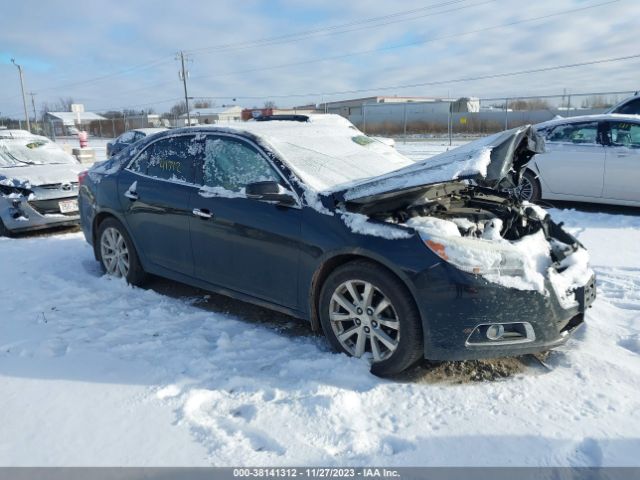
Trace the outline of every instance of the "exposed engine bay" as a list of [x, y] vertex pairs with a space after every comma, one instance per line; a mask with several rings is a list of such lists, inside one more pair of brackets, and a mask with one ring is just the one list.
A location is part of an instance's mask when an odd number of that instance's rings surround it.
[[551, 260], [557, 263], [581, 246], [577, 240], [552, 221], [543, 209], [535, 205], [524, 202], [506, 192], [500, 192], [493, 189], [471, 185], [465, 182], [446, 182], [407, 191], [390, 193], [349, 203], [348, 207], [350, 211], [364, 214], [375, 220], [411, 226], [412, 220], [427, 217], [454, 223], [461, 237], [482, 239], [492, 241], [516, 241], [541, 231], [551, 247]]

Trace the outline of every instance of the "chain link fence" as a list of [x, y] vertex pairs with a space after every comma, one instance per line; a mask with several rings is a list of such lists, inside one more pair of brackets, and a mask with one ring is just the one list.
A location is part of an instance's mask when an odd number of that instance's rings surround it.
[[[603, 113], [611, 107], [635, 92], [632, 91], [605, 92], [573, 94], [565, 93], [553, 95], [508, 97], [470, 98], [463, 102], [466, 108], [460, 108], [461, 101], [439, 101], [383, 103], [366, 103], [358, 107], [327, 109], [326, 113], [337, 113], [346, 117], [366, 134], [390, 136], [397, 139], [444, 138], [450, 139], [476, 137], [527, 124], [535, 124], [556, 118]], [[137, 128], [182, 126], [185, 121], [177, 117], [122, 114], [118, 116], [75, 124], [67, 124], [60, 120], [46, 116], [32, 123], [32, 131], [47, 136], [53, 140], [75, 136], [79, 130], [85, 130], [92, 137], [108, 139], [117, 137], [126, 131]], [[25, 129], [24, 121], [17, 119], [4, 119], [4, 127]]]
[[373, 135], [384, 135], [400, 138], [406, 138], [426, 136], [447, 137], [472, 137], [484, 135], [527, 124], [535, 124], [556, 118], [603, 113], [623, 99], [636, 93], [632, 91], [620, 91], [578, 94], [564, 94], [541, 96], [467, 99], [467, 111], [456, 111], [455, 105], [459, 102], [441, 101], [383, 103], [364, 104], [361, 108], [352, 108], [346, 117], [365, 133]]

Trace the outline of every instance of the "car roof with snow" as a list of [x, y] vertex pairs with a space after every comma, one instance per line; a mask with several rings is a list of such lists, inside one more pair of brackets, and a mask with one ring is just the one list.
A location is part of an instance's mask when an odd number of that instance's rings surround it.
[[150, 135], [161, 132], [168, 130], [164, 127], [150, 127], [148, 128], [144, 127], [146, 128], [141, 128], [133, 129], [132, 131], [144, 133], [146, 135]]

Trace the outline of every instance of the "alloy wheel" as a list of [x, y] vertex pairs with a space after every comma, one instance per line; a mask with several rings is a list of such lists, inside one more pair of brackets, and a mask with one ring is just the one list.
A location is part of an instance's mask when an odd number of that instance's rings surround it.
[[531, 182], [527, 177], [528, 176], [523, 176], [521, 180], [520, 185], [516, 188], [518, 197], [522, 200], [531, 200], [533, 193], [533, 186]]
[[118, 277], [127, 277], [129, 270], [129, 252], [123, 235], [115, 228], [110, 227], [105, 229], [102, 234], [100, 243], [102, 262], [108, 274]]
[[331, 297], [329, 317], [332, 330], [342, 347], [352, 356], [359, 357], [369, 353], [372, 362], [379, 362], [388, 358], [394, 353], [398, 346], [400, 338], [400, 322], [395, 309], [389, 299], [381, 290], [371, 283], [358, 280], [349, 280], [338, 286]]

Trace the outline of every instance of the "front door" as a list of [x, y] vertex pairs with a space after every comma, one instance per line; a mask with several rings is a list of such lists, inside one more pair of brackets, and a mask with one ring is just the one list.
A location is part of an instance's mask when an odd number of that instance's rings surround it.
[[598, 127], [598, 122], [565, 123], [554, 127], [546, 136], [546, 152], [535, 156], [534, 161], [540, 170], [540, 176], [551, 192], [565, 195], [591, 197], [597, 198], [602, 196], [605, 164], [605, 152], [604, 147], [599, 140]]
[[180, 135], [161, 139], [146, 147], [124, 171], [119, 180], [119, 189], [120, 200], [124, 208], [125, 218], [140, 254], [143, 258], [157, 266], [188, 275], [193, 274], [193, 260], [189, 232], [191, 213], [189, 209], [189, 201], [191, 194], [198, 189], [194, 184], [195, 166], [199, 159], [193, 154], [193, 145], [198, 144], [194, 135]]
[[257, 146], [249, 141], [235, 135], [207, 135], [204, 140], [204, 153], [203, 168], [197, 173], [203, 188], [191, 195], [190, 208], [194, 214], [191, 218], [191, 236], [195, 266], [195, 276], [212, 284], [246, 294], [290, 308], [297, 308], [297, 285], [301, 212], [300, 206], [287, 207], [248, 198], [244, 193], [244, 186], [255, 181], [274, 180], [289, 188], [286, 182]]

